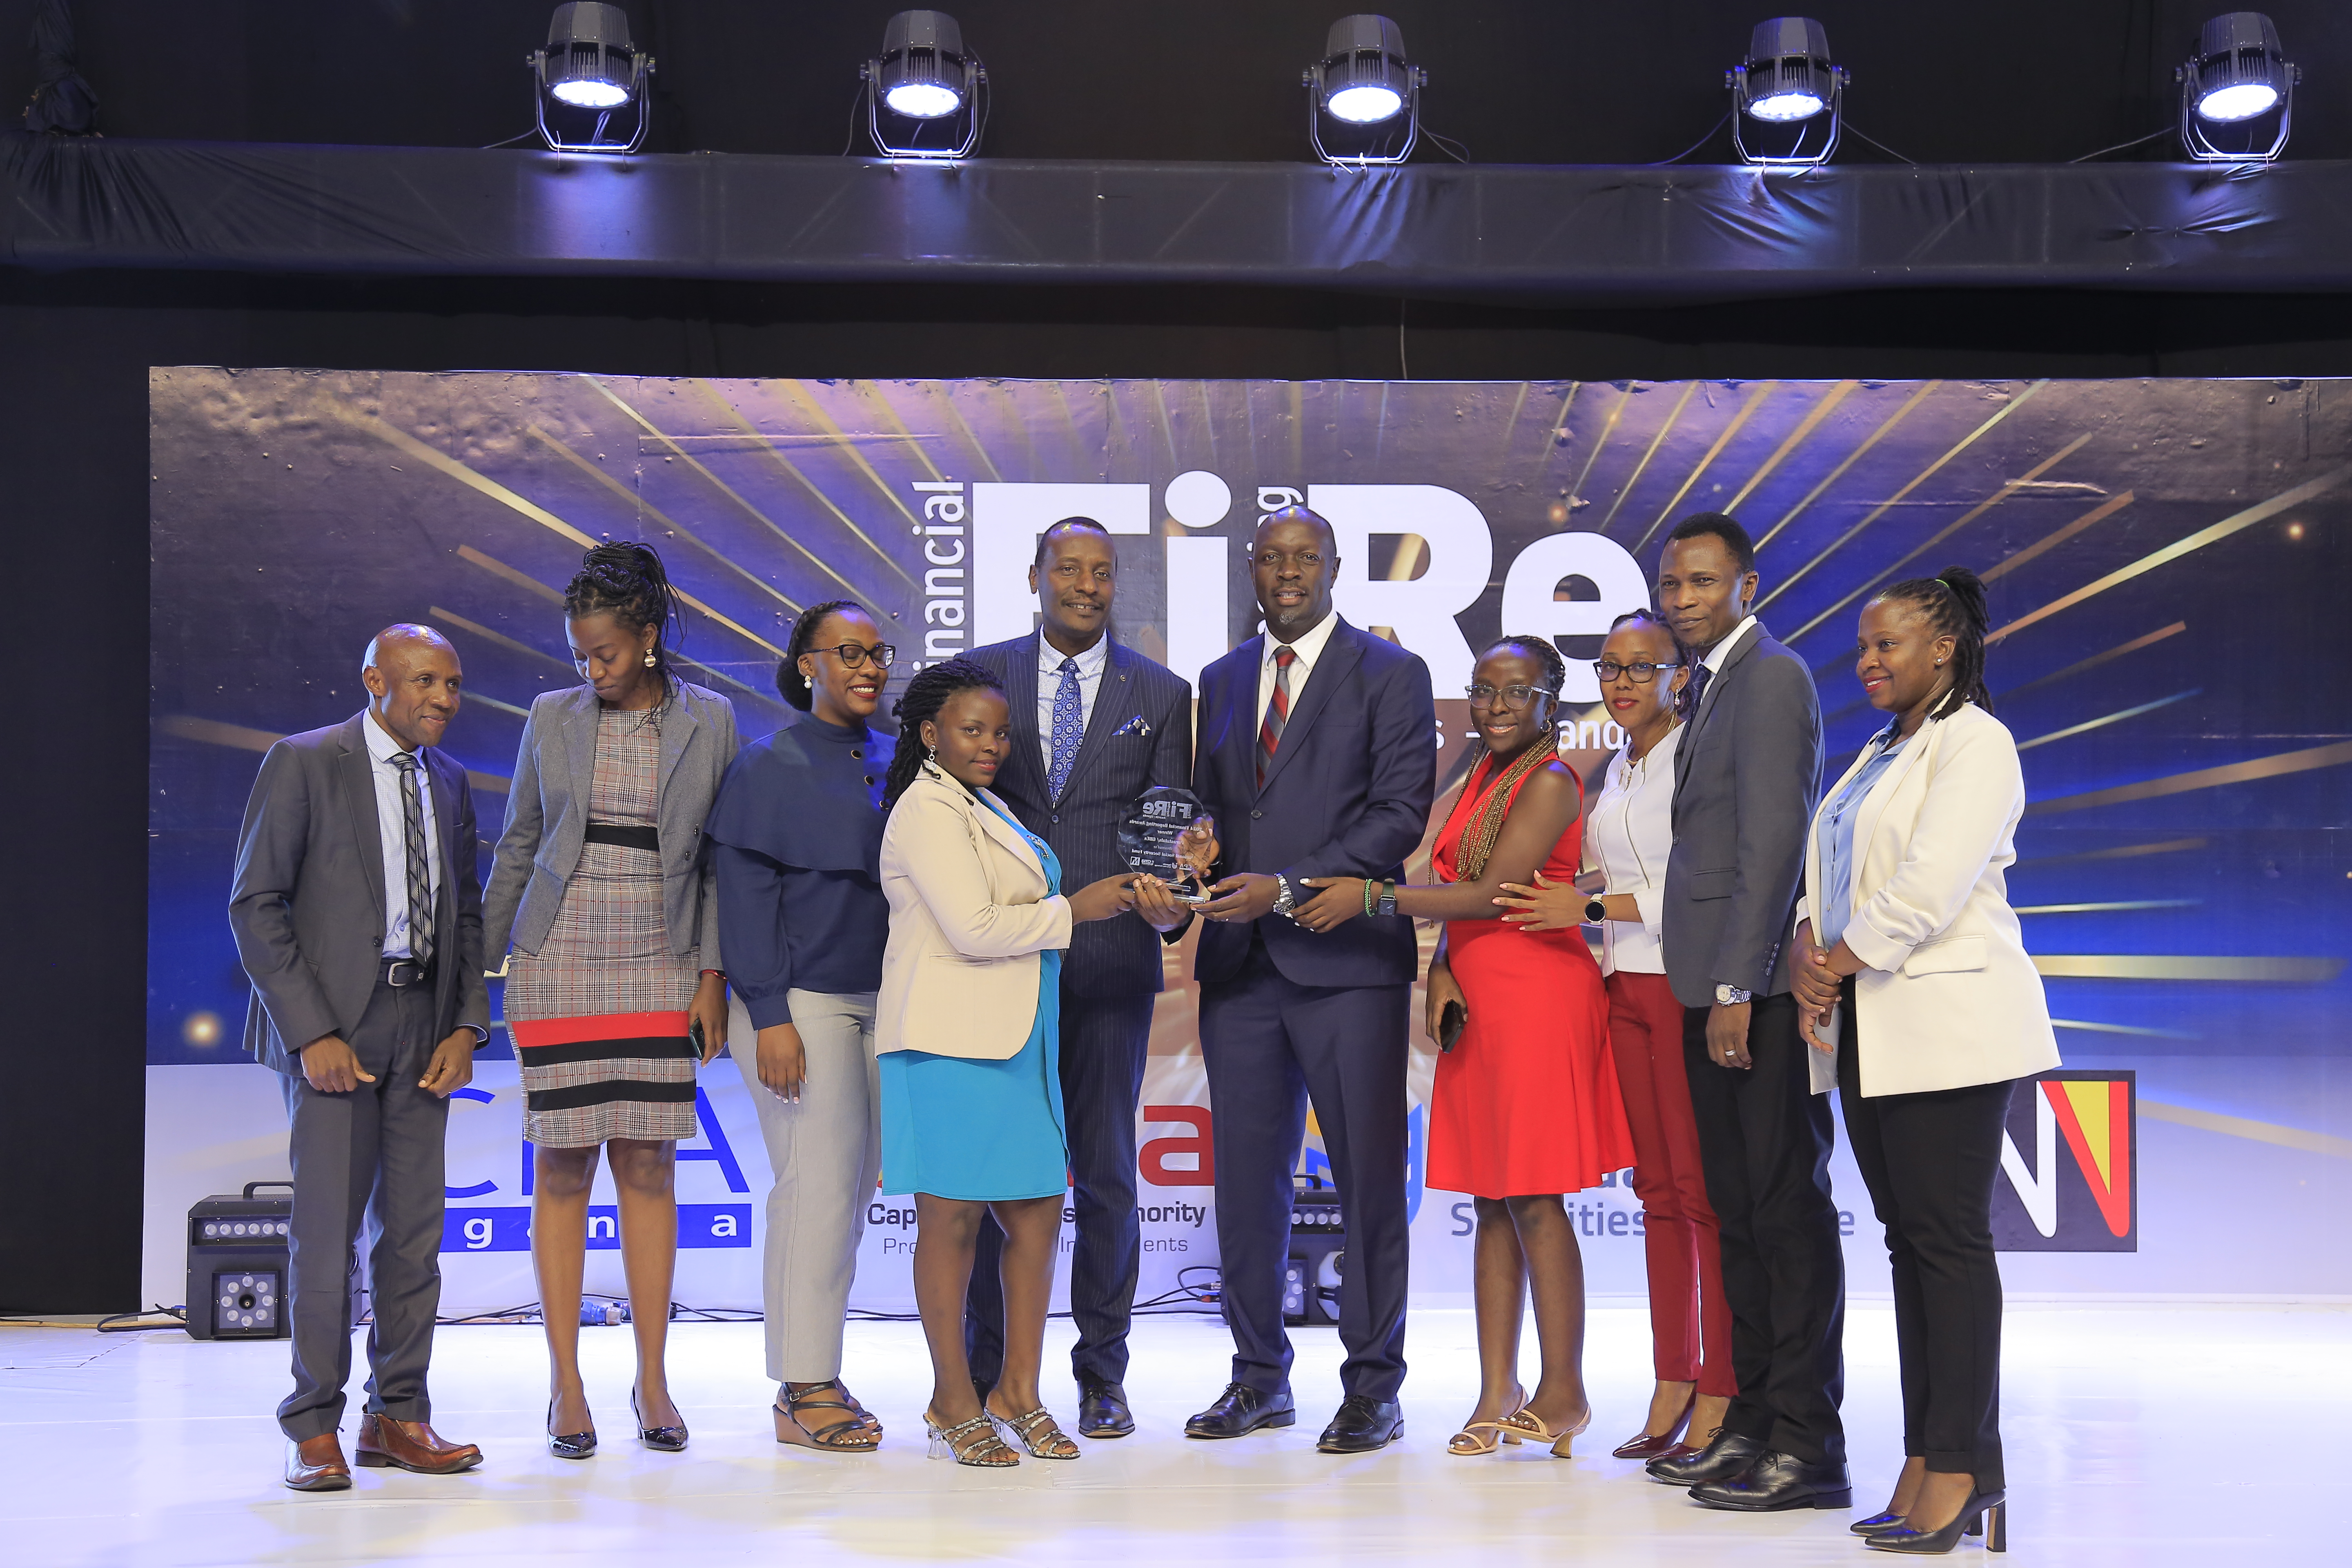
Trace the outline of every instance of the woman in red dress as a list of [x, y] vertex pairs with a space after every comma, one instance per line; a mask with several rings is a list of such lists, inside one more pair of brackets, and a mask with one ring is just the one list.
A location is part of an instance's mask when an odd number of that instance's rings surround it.
[[[1548, 637], [1509, 637], [1486, 650], [1468, 689], [1473, 721], [1483, 748], [1432, 852], [1440, 886], [1391, 888], [1358, 879], [1309, 879], [1310, 886], [1361, 889], [1363, 905], [1447, 922], [1427, 979], [1428, 1033], [1443, 1044], [1449, 1004], [1464, 1009], [1459, 1038], [1439, 1059], [1432, 1097], [1427, 1185], [1475, 1199], [1475, 1296], [1483, 1380], [1479, 1402], [1448, 1452], [1475, 1456], [1531, 1436], [1562, 1458], [1591, 1417], [1580, 1371], [1585, 1300], [1580, 1249], [1561, 1194], [1585, 1189], [1634, 1159], [1609, 1045], [1607, 1002], [1599, 969], [1580, 931], [1528, 933], [1500, 921], [1502, 883], [1574, 879], [1581, 856], [1581, 783], [1557, 756], [1556, 713], [1565, 665]], [[1542, 1372], [1531, 1396], [1517, 1377], [1519, 1327], [1532, 1289]], [[1360, 911], [1350, 900], [1319, 897], [1299, 909], [1299, 923], [1325, 931]]]

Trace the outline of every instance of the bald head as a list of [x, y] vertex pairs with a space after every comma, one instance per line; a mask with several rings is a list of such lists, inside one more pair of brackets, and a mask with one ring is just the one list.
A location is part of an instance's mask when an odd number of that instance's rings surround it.
[[362, 681], [370, 698], [369, 708], [373, 721], [404, 749], [413, 750], [440, 743], [459, 706], [462, 669], [456, 649], [443, 635], [427, 626], [404, 623], [385, 627], [372, 639], [363, 657]]

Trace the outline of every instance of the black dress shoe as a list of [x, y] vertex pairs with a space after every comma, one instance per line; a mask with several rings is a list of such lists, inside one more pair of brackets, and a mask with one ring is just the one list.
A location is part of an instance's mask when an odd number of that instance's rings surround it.
[[1296, 1410], [1292, 1396], [1287, 1391], [1269, 1393], [1233, 1382], [1209, 1408], [1188, 1419], [1184, 1434], [1192, 1438], [1220, 1439], [1236, 1437], [1264, 1427], [1289, 1426], [1296, 1423]]
[[1853, 1534], [1868, 1536], [1905, 1527], [1906, 1516], [1900, 1513], [1886, 1511], [1850, 1522], [1849, 1529]]
[[1720, 1429], [1711, 1442], [1698, 1452], [1679, 1457], [1662, 1457], [1650, 1460], [1644, 1468], [1649, 1478], [1662, 1483], [1687, 1488], [1696, 1483], [1728, 1479], [1744, 1471], [1766, 1450], [1760, 1440]]
[[1378, 1401], [1363, 1395], [1348, 1395], [1318, 1439], [1318, 1449], [1327, 1453], [1359, 1453], [1375, 1451], [1386, 1446], [1401, 1433], [1402, 1425], [1401, 1404], [1395, 1401]]
[[1081, 1384], [1077, 1427], [1080, 1435], [1089, 1438], [1114, 1438], [1131, 1435], [1137, 1428], [1121, 1384], [1110, 1382], [1087, 1382]]
[[1773, 1511], [1801, 1508], [1840, 1509], [1852, 1506], [1852, 1486], [1844, 1463], [1807, 1463], [1785, 1453], [1763, 1451], [1742, 1475], [1694, 1485], [1688, 1495], [1707, 1507], [1741, 1511]]

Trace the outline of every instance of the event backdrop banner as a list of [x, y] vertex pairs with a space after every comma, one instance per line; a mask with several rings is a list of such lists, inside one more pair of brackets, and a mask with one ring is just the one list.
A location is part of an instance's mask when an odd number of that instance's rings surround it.
[[[1990, 683], [2023, 753], [2029, 801], [2009, 886], [2046, 982], [2068, 1068], [2018, 1091], [1995, 1211], [2013, 1290], [2352, 1296], [2352, 1098], [2347, 1097], [2347, 704], [2335, 680], [2352, 665], [2352, 384], [2320, 382], [1534, 383], [840, 382], [169, 368], [153, 371], [148, 1295], [177, 1300], [182, 1215], [195, 1198], [286, 1170], [278, 1088], [236, 1045], [248, 994], [224, 918], [236, 827], [260, 753], [280, 735], [341, 721], [361, 707], [360, 650], [388, 622], [428, 621], [460, 649], [468, 689], [446, 748], [471, 771], [488, 865], [531, 699], [572, 682], [559, 593], [592, 542], [649, 541], [688, 594], [687, 675], [729, 696], [749, 737], [782, 721], [772, 670], [800, 606], [841, 596], [872, 605], [904, 652], [895, 675], [1034, 626], [1024, 574], [1043, 527], [1084, 513], [1117, 537], [1116, 636], [1188, 677], [1256, 628], [1244, 561], [1258, 517], [1304, 501], [1338, 531], [1339, 613], [1422, 656], [1439, 692], [1438, 767], [1450, 786], [1466, 768], [1465, 686], [1477, 648], [1502, 632], [1553, 637], [1570, 661], [1560, 747], [1590, 776], [1617, 743], [1588, 665], [1611, 618], [1645, 602], [1662, 538], [1688, 511], [1731, 511], [1759, 541], [1760, 617], [1814, 668], [1834, 775], [1877, 725], [1850, 671], [1855, 616], [1878, 586], [1962, 562], [1988, 579], [1996, 625]], [[1171, 952], [1140, 1117], [1145, 1296], [1167, 1294], [1215, 1261], [1213, 1173], [1187, 945]], [[504, 1032], [451, 1117], [446, 1310], [479, 1311], [529, 1301], [530, 1167]], [[723, 1060], [703, 1073], [700, 1136], [681, 1148], [681, 1301], [755, 1307], [768, 1163], [738, 1067]], [[1415, 1290], [1426, 1300], [1467, 1291], [1468, 1202], [1421, 1187], [1432, 1046], [1416, 1037], [1410, 1088]], [[1623, 1176], [1572, 1199], [1595, 1291], [1640, 1289], [1640, 1209]], [[905, 1309], [912, 1204], [877, 1194], [859, 1268], [857, 1305]], [[1856, 1294], [1885, 1292], [1885, 1259], [1861, 1184], [1843, 1153], [1833, 1168]], [[621, 1289], [609, 1209], [592, 1221], [591, 1289]], [[1311, 1126], [1302, 1173], [1324, 1169]]]

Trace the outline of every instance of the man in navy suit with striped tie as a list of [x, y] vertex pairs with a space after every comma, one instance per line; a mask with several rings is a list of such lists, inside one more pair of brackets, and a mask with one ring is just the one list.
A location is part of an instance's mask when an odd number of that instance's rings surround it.
[[[999, 676], [1009, 700], [1014, 742], [992, 787], [1027, 827], [1052, 845], [1070, 888], [1125, 870], [1116, 845], [1119, 826], [1145, 790], [1186, 784], [1192, 752], [1191, 687], [1182, 678], [1108, 636], [1118, 566], [1110, 536], [1096, 520], [1073, 516], [1045, 530], [1029, 576], [1042, 613], [1039, 632], [974, 650], [970, 657]], [[1078, 1431], [1089, 1438], [1123, 1436], [1135, 1429], [1122, 1384], [1141, 1252], [1137, 1206], [1137, 1117], [1154, 1005], [1164, 983], [1161, 938], [1132, 914], [1077, 926], [1062, 967], [1060, 1068], [1076, 1215], [1069, 1297], [1078, 1336], [1072, 1363], [1080, 1394]], [[999, 1272], [1003, 1234], [991, 1218], [982, 1225], [967, 1305], [968, 1355], [983, 1397], [1002, 1367], [1003, 1313]]]
[[1292, 1208], [1292, 1173], [1313, 1103], [1349, 1229], [1339, 1304], [1344, 1400], [1318, 1447], [1339, 1454], [1379, 1449], [1399, 1433], [1407, 1262], [1406, 1088], [1409, 997], [1419, 958], [1412, 921], [1391, 912], [1370, 914], [1318, 935], [1289, 918], [1312, 898], [1357, 900], [1364, 884], [1352, 879], [1313, 894], [1307, 878], [1402, 879], [1402, 863], [1424, 836], [1434, 791], [1434, 719], [1430, 671], [1416, 655], [1344, 623], [1331, 603], [1339, 559], [1331, 526], [1316, 512], [1296, 506], [1265, 517], [1253, 539], [1251, 573], [1266, 628], [1203, 671], [1193, 790], [1218, 823], [1222, 869], [1198, 951], [1202, 1052], [1211, 1092], [1217, 1222], [1226, 1319], [1235, 1340], [1232, 1383], [1212, 1406], [1187, 1422], [1189, 1436], [1221, 1439], [1296, 1421], [1281, 1303]]

